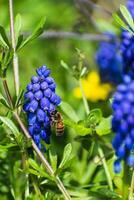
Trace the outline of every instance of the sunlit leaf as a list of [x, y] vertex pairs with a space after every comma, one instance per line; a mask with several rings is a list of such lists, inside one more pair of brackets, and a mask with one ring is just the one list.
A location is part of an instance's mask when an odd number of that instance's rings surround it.
[[21, 30], [22, 25], [22, 21], [21, 16], [20, 14], [17, 14], [15, 20], [15, 30], [16, 44], [18, 42], [18, 38]]
[[60, 169], [64, 168], [71, 157], [72, 150], [72, 146], [70, 142], [69, 144], [66, 145], [64, 149], [63, 156], [62, 160], [59, 166], [59, 168], [62, 168]]
[[54, 148], [51, 147], [49, 151], [49, 156], [51, 165], [54, 171], [56, 171], [57, 167], [57, 155], [55, 151], [54, 152]]
[[77, 134], [78, 135], [83, 136], [91, 134], [92, 132], [90, 128], [86, 128], [83, 124], [80, 124], [76, 123], [68, 118], [65, 118], [64, 116], [64, 124], [69, 127], [73, 129], [74, 129]]
[[67, 63], [65, 63], [62, 59], [61, 62], [61, 66], [67, 70], [69, 70], [69, 65], [68, 67]]
[[42, 18], [40, 22], [35, 29], [31, 35], [25, 39], [25, 41], [20, 45], [19, 50], [29, 43], [30, 42], [40, 36], [44, 31], [46, 18]]
[[107, 118], [103, 118], [99, 125], [96, 127], [96, 133], [101, 136], [101, 135], [105, 135], [111, 133], [111, 122], [112, 116], [111, 116]]
[[7, 36], [5, 30], [1, 25], [0, 27], [0, 34], [5, 44], [9, 47], [11, 46]]
[[72, 107], [71, 105], [66, 102], [62, 101], [61, 105], [60, 106], [60, 107], [65, 114], [71, 119], [76, 122], [80, 121], [79, 120], [79, 119], [76, 113]]
[[19, 131], [15, 124], [14, 124], [12, 120], [11, 120], [7, 117], [0, 116], [0, 121], [2, 121], [12, 132], [15, 136], [18, 136], [19, 135]]
[[134, 30], [134, 24], [133, 19], [130, 13], [127, 8], [123, 5], [121, 5], [120, 8], [120, 10], [123, 16], [130, 27]]

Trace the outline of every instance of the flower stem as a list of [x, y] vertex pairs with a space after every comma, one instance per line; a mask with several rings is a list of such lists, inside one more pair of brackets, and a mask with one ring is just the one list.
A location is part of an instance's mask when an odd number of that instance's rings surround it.
[[81, 78], [79, 81], [79, 84], [82, 96], [84, 105], [85, 107], [86, 114], [88, 115], [90, 112], [89, 106], [86, 98], [82, 84]]
[[129, 200], [133, 200], [134, 198], [134, 170], [133, 170], [131, 183], [130, 188], [129, 196]]
[[9, 0], [9, 5], [10, 21], [10, 29], [11, 41], [13, 52], [13, 67], [14, 77], [14, 81], [16, 96], [18, 96], [19, 92], [19, 72], [18, 57], [16, 51], [16, 42], [15, 37], [14, 22], [13, 7], [13, 0]]
[[13, 107], [12, 98], [9, 91], [8, 85], [6, 79], [2, 79], [3, 86], [7, 99], [8, 102], [11, 107], [12, 109]]
[[[105, 157], [103, 151], [99, 145], [98, 146], [98, 152], [101, 159], [102, 159], [103, 167], [104, 168], [107, 180], [110, 190], [113, 191], [113, 185], [111, 176], [109, 171]], [[87, 114], [87, 116], [90, 112], [89, 106], [86, 98], [82, 84], [81, 79], [79, 80], [79, 84], [82, 96], [85, 109], [85, 110]]]
[[127, 163], [124, 163], [123, 178], [122, 192], [123, 200], [128, 200], [129, 186], [129, 182], [130, 178], [129, 175], [130, 177], [129, 171], [129, 167], [125, 164]]
[[111, 177], [109, 171], [106, 161], [104, 154], [101, 147], [98, 145], [98, 152], [100, 157], [103, 164], [103, 165], [107, 179], [108, 184], [111, 191], [113, 191], [113, 185]]

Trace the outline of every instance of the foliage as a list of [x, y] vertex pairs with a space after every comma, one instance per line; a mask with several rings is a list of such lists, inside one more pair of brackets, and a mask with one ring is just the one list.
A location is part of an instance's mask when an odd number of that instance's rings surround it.
[[[109, 91], [115, 92], [114, 86], [109, 83], [101, 83], [95, 58], [95, 53], [98, 47], [97, 41], [88, 41], [80, 40], [83, 33], [91, 33], [100, 40], [105, 36], [101, 33], [110, 28], [110, 31], [120, 32], [120, 28], [113, 23], [112, 15], [107, 13], [115, 12], [119, 6], [119, 2], [111, 1], [107, 4], [104, 0], [92, 1], [48, 0], [20, 1], [14, 0], [14, 14], [16, 15], [14, 24], [16, 45], [13, 49], [12, 41], [9, 33], [8, 2], [0, 0], [2, 7], [0, 15], [0, 48], [0, 131], [0, 164], [1, 168], [0, 179], [0, 199], [5, 200], [33, 200], [37, 199], [42, 200], [58, 200], [69, 199], [68, 192], [72, 199], [93, 200], [123, 200], [128, 199], [129, 186], [132, 175], [132, 169], [125, 168], [123, 172], [115, 174], [113, 170], [113, 164], [116, 159], [111, 143], [113, 136], [111, 128], [112, 113], [110, 103], [112, 95]], [[34, 75], [35, 69], [45, 64], [49, 67], [57, 85], [57, 89], [56, 93], [61, 97], [62, 101], [60, 105], [57, 109], [61, 114], [65, 128], [63, 136], [57, 137], [55, 133], [56, 129], [52, 127], [52, 134], [50, 144], [45, 144], [47, 150], [41, 153], [32, 140], [27, 130], [28, 125], [25, 113], [22, 108], [27, 101], [23, 98], [25, 89], [30, 77]], [[113, 15], [115, 20], [123, 28], [129, 31], [133, 34], [134, 30], [134, 25], [132, 17], [126, 7], [122, 5], [120, 9], [123, 19], [116, 14]], [[95, 96], [99, 93], [100, 97], [94, 100], [87, 98], [86, 93], [91, 92], [90, 88], [94, 83], [94, 77], [85, 91], [82, 84], [82, 79], [88, 82], [88, 78], [92, 72], [98, 73], [99, 86], [92, 90]], [[13, 78], [14, 74], [13, 70], [14, 58], [17, 55], [19, 59], [19, 64], [20, 80], [21, 86], [19, 95], [16, 95]], [[66, 31], [75, 32], [78, 37], [72, 39], [66, 38], [66, 33], [63, 38], [51, 37], [52, 29], [57, 33]], [[101, 96], [100, 87], [108, 85], [108, 91], [105, 98]], [[77, 86], [81, 95], [82, 99], [77, 99], [73, 92]], [[48, 39], [45, 35], [46, 31], [48, 34]], [[125, 170], [127, 173], [125, 177]]]

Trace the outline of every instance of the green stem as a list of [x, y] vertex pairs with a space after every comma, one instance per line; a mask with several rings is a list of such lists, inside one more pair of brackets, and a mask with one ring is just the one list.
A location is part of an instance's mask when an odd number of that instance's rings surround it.
[[128, 199], [128, 195], [129, 191], [128, 193], [129, 187], [129, 174], [130, 176], [129, 172], [129, 168], [124, 162], [124, 168], [123, 173], [124, 171], [123, 178], [123, 186], [122, 190], [123, 200], [127, 200]]
[[[28, 159], [26, 150], [23, 150], [22, 153], [22, 164], [24, 172], [26, 172], [27, 171], [28, 167]], [[26, 183], [25, 192], [25, 197], [26, 199], [29, 195], [29, 175], [26, 173], [25, 175], [26, 179]]]
[[40, 200], [41, 200], [42, 195], [37, 183], [34, 177], [35, 176], [31, 176], [32, 180], [32, 182], [36, 195], [37, 199]]
[[98, 144], [98, 151], [101, 161], [102, 161], [105, 172], [107, 179], [108, 184], [111, 191], [113, 191], [113, 185], [110, 173], [109, 172], [109, 171], [106, 161], [104, 154], [100, 146]]
[[[105, 157], [103, 151], [99, 145], [98, 147], [98, 152], [100, 156], [101, 160], [102, 158], [103, 168], [104, 168], [107, 180], [110, 190], [113, 191], [113, 185], [111, 176], [109, 171]], [[86, 98], [82, 84], [81, 79], [79, 80], [79, 84], [82, 96], [85, 109], [85, 110], [87, 114], [87, 116], [90, 112], [90, 111], [87, 99]]]
[[85, 106], [85, 110], [87, 114], [87, 116], [90, 112], [89, 106], [86, 98], [85, 93], [83, 88], [81, 78], [79, 81], [79, 84], [82, 96], [84, 105]]
[[129, 196], [129, 200], [133, 200], [134, 198], [134, 170], [133, 170], [131, 183], [130, 188]]
[[16, 94], [18, 97], [19, 91], [19, 84], [20, 86], [19, 79], [19, 72], [18, 57], [16, 51], [16, 47], [15, 34], [14, 25], [14, 21], [13, 6], [13, 0], [9, 0], [9, 5], [10, 21], [10, 30], [11, 40], [13, 52], [14, 53], [13, 56], [13, 66], [14, 78], [14, 82]]

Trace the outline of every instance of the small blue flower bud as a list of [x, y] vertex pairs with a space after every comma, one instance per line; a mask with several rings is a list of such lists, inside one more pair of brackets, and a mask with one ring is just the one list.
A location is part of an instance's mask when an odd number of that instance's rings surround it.
[[131, 137], [134, 144], [134, 129], [132, 129], [131, 133]]
[[52, 84], [50, 84], [49, 87], [53, 92], [55, 92], [56, 84], [54, 83]]
[[45, 72], [43, 72], [44, 77], [48, 77], [49, 76], [51, 71], [48, 69], [46, 69]]
[[48, 83], [44, 81], [43, 81], [40, 86], [42, 90], [44, 90], [48, 88]]
[[34, 98], [34, 94], [30, 91], [24, 94], [24, 98], [27, 100], [33, 100]]
[[41, 90], [40, 90], [36, 92], [35, 91], [34, 97], [35, 95], [36, 100], [39, 100], [43, 98], [43, 94]]
[[29, 132], [32, 137], [33, 137], [34, 133], [34, 126], [29, 126], [28, 129]]
[[30, 125], [34, 125], [34, 124], [36, 121], [36, 114], [32, 113], [29, 113], [28, 116], [28, 124]]
[[37, 121], [34, 125], [34, 131], [36, 134], [39, 133], [39, 132], [41, 128], [41, 124], [38, 122]]
[[37, 112], [37, 118], [39, 122], [44, 122], [45, 120], [46, 114], [42, 109], [38, 109]]
[[114, 164], [114, 172], [116, 173], [120, 173], [120, 172], [122, 169], [121, 164], [119, 160], [116, 160]]
[[38, 83], [39, 81], [39, 77], [37, 76], [33, 76], [31, 79], [31, 81], [34, 85], [34, 83]]
[[33, 87], [31, 83], [27, 85], [27, 90], [30, 91], [31, 91]]
[[46, 72], [45, 71], [47, 70], [47, 67], [46, 66], [42, 66], [41, 68], [42, 74]]
[[39, 144], [40, 142], [40, 135], [38, 134], [39, 135], [34, 135], [33, 137], [36, 144]]
[[36, 71], [39, 76], [42, 76], [43, 75], [42, 72], [41, 68], [38, 68]]
[[123, 93], [127, 92], [127, 86], [123, 84], [121, 84], [117, 87], [117, 91], [121, 93]]
[[23, 110], [26, 112], [30, 111], [29, 110], [29, 103], [25, 103], [23, 106]]
[[127, 162], [128, 166], [133, 167], [134, 167], [134, 155], [129, 155], [128, 159], [127, 157]]
[[127, 149], [130, 150], [132, 149], [133, 145], [133, 143], [129, 135], [128, 135], [125, 140], [125, 144]]
[[43, 99], [42, 97], [40, 104], [41, 108], [45, 111], [45, 110], [49, 110], [50, 103], [48, 99], [44, 97]]
[[39, 90], [40, 88], [40, 84], [39, 83], [35, 83], [34, 85], [33, 83], [33, 92], [35, 92]]
[[41, 130], [40, 134], [42, 139], [48, 144], [50, 143], [50, 136], [48, 134], [47, 135], [45, 131]]
[[50, 101], [53, 103], [55, 103], [57, 96], [54, 92], [53, 92], [51, 96]]
[[52, 94], [52, 92], [49, 88], [45, 90], [44, 91], [44, 96], [48, 98], [50, 98]]
[[47, 134], [45, 130], [41, 130], [40, 134], [42, 139], [45, 140], [47, 136]]
[[38, 105], [38, 102], [36, 100], [32, 100], [29, 105], [29, 111], [34, 113], [37, 109]]
[[57, 96], [55, 101], [55, 105], [58, 106], [61, 102], [61, 98], [58, 96]]
[[117, 151], [117, 155], [119, 159], [123, 159], [125, 157], [126, 151], [125, 146], [120, 146], [118, 150]]
[[55, 107], [51, 102], [49, 107], [50, 113], [55, 110]]
[[49, 84], [53, 84], [54, 83], [54, 79], [52, 77], [48, 77], [44, 80]]

